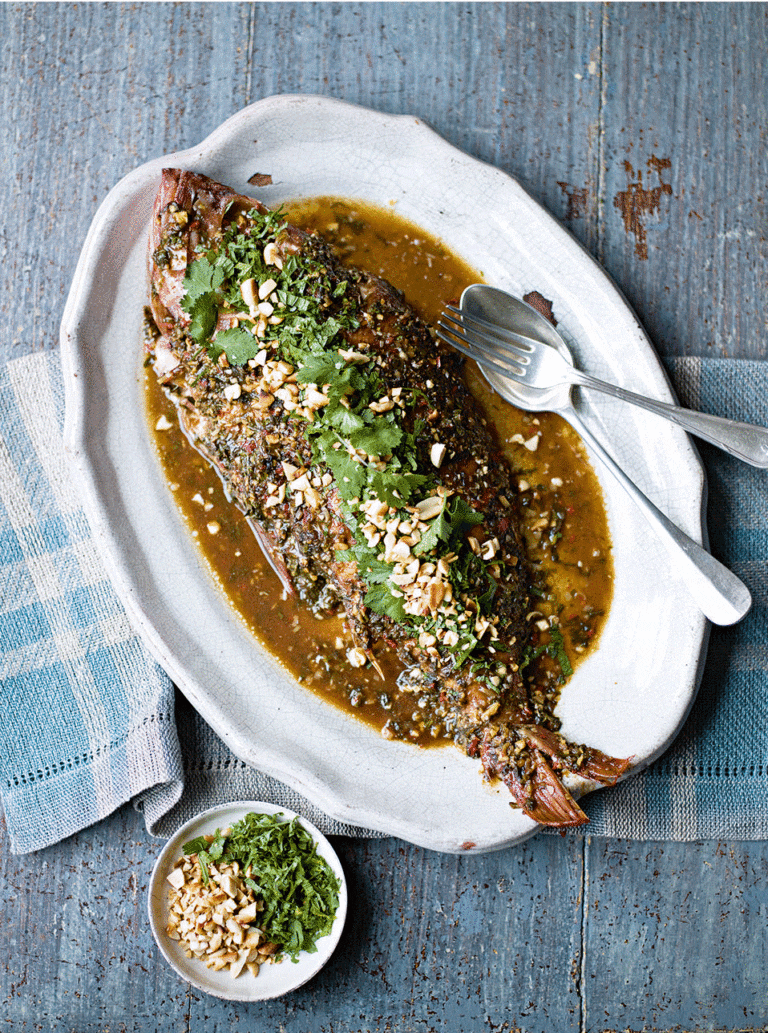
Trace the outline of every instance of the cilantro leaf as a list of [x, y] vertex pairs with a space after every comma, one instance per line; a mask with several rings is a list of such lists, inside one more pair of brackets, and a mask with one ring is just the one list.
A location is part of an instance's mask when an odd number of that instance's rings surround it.
[[312, 383], [321, 386], [327, 383], [332, 383], [337, 379], [339, 370], [343, 367], [344, 363], [342, 358], [338, 355], [324, 352], [319, 354], [311, 354], [297, 371], [296, 376], [299, 383], [308, 384]]
[[262, 347], [261, 342], [249, 331], [241, 327], [226, 329], [217, 334], [212, 344], [218, 349], [225, 352], [230, 363], [237, 365], [242, 365], [255, 356]]
[[436, 549], [441, 541], [447, 544], [449, 548], [454, 550], [461, 547], [468, 531], [473, 527], [483, 522], [484, 517], [478, 513], [460, 496], [454, 496], [450, 508], [445, 500], [441, 512], [431, 521], [429, 530], [423, 534], [421, 539], [413, 551], [418, 555], [423, 555]]
[[386, 563], [373, 556], [360, 561], [359, 568], [366, 581], [369, 585], [380, 584], [386, 584], [393, 571], [393, 565]]
[[565, 650], [565, 645], [563, 635], [557, 626], [550, 626], [549, 633], [551, 641], [547, 651], [558, 663], [564, 676], [569, 677], [573, 672], [573, 668]]
[[366, 385], [366, 379], [358, 367], [354, 365], [344, 366], [329, 382], [329, 398], [335, 402], [339, 402], [341, 398], [350, 396], [357, 392], [364, 392]]
[[185, 293], [181, 299], [181, 306], [192, 318], [187, 332], [197, 343], [205, 343], [214, 331], [218, 315], [218, 305], [221, 299], [218, 292], [226, 278], [226, 268], [223, 262], [214, 264], [207, 256], [201, 256], [187, 267], [183, 283]]
[[484, 522], [484, 516], [476, 511], [460, 496], [454, 496], [449, 517], [452, 533], [452, 542], [460, 539], [472, 528]]
[[202, 294], [191, 303], [187, 309], [191, 317], [191, 321], [187, 331], [192, 338], [199, 343], [206, 343], [211, 336], [215, 328], [218, 317], [218, 309], [212, 294]]
[[444, 499], [442, 508], [439, 514], [431, 520], [428, 530], [422, 534], [421, 539], [413, 549], [415, 555], [423, 555], [435, 551], [441, 541], [446, 542], [450, 541], [451, 526], [446, 514], [446, 500]]
[[338, 403], [326, 406], [326, 416], [331, 426], [338, 431], [342, 438], [351, 439], [354, 434], [364, 430], [366, 426], [364, 419], [353, 411]]
[[342, 329], [342, 324], [335, 317], [328, 317], [321, 324], [315, 321], [313, 325], [306, 328], [308, 332], [306, 335], [308, 342], [313, 351], [325, 350], [328, 346]]
[[403, 607], [402, 599], [392, 595], [390, 587], [385, 584], [376, 583], [371, 587], [364, 598], [364, 602], [367, 607], [380, 615], [387, 616], [399, 623], [407, 622], [408, 618]]
[[371, 471], [368, 478], [373, 494], [384, 501], [390, 506], [397, 508], [409, 499], [414, 490], [430, 480], [429, 476], [410, 473], [403, 473], [389, 468], [384, 471]]
[[382, 456], [390, 454], [402, 440], [402, 431], [396, 423], [379, 417], [371, 425], [362, 427], [349, 433], [348, 436], [353, 447], [357, 449], [361, 449], [370, 455]]
[[226, 271], [223, 264], [213, 264], [208, 257], [203, 256], [188, 265], [183, 282], [185, 293], [181, 301], [181, 305], [186, 311], [190, 311], [191, 307], [199, 298], [216, 290], [223, 284], [226, 277]]
[[333, 475], [339, 492], [344, 499], [349, 500], [359, 496], [367, 479], [367, 470], [362, 464], [352, 459], [344, 448], [334, 449], [330, 441], [337, 441], [334, 435], [329, 442], [324, 434], [318, 441], [318, 451]]
[[279, 290], [275, 291], [278, 302], [281, 306], [294, 312], [303, 313], [310, 311], [312, 303], [312, 299], [286, 290]]

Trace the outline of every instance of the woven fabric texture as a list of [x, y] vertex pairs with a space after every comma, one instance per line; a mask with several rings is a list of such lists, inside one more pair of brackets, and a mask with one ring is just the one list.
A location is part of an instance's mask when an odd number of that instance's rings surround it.
[[340, 835], [369, 838], [384, 838], [382, 833], [337, 821], [329, 816], [308, 799], [285, 784], [251, 767], [234, 755], [181, 694], [177, 693], [176, 707], [177, 725], [182, 748], [185, 790], [177, 803], [169, 810], [144, 805], [145, 818], [150, 832], [160, 837], [170, 837], [183, 824], [199, 812], [236, 800], [267, 801], [301, 814], [327, 835]]
[[[12, 851], [38, 850], [98, 821], [129, 800], [143, 809], [149, 831], [166, 837], [199, 810], [235, 799], [267, 799], [304, 814], [326, 833], [369, 836], [377, 833], [337, 823], [293, 790], [238, 760], [182, 698], [175, 702], [173, 687], [135, 635], [96, 554], [87, 521], [73, 492], [62, 447], [63, 399], [59, 355], [47, 352], [12, 361], [0, 373], [0, 692], [6, 715], [0, 733], [0, 790]], [[650, 768], [613, 789], [592, 794], [583, 801], [590, 818], [587, 834], [643, 839], [763, 839], [768, 830], [768, 475], [701, 443], [709, 484], [708, 522], [711, 550], [747, 583], [755, 601], [749, 616], [733, 629], [713, 628], [700, 691], [685, 727], [673, 747]], [[668, 365], [682, 404], [768, 426], [768, 363], [683, 358]]]
[[168, 810], [182, 792], [181, 759], [175, 727], [173, 691], [164, 673], [148, 658], [106, 576], [70, 478], [62, 445], [63, 393], [58, 355], [35, 354], [9, 363], [0, 373], [0, 688], [4, 718], [0, 732], [0, 784], [11, 848], [20, 854], [47, 846], [106, 816], [127, 801], [149, 791], [155, 806]]

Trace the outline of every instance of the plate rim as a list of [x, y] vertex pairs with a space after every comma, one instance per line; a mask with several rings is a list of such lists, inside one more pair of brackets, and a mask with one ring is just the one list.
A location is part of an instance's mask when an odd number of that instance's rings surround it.
[[[615, 282], [575, 237], [509, 174], [456, 148], [421, 118], [407, 114], [393, 115], [330, 98], [309, 94], [289, 94], [266, 98], [236, 112], [196, 146], [155, 158], [133, 169], [113, 187], [99, 206], [86, 237], [63, 314], [61, 326], [62, 362], [65, 387], [64, 446], [84, 489], [84, 507], [93, 530], [95, 543], [106, 562], [109, 575], [133, 623], [154, 657], [236, 755], [296, 788], [338, 821], [396, 835], [427, 848], [457, 852], [462, 848], [436, 843], [433, 832], [418, 822], [394, 822], [368, 807], [354, 807], [336, 798], [328, 786], [319, 786], [292, 765], [278, 763], [273, 756], [267, 766], [254, 762], [252, 747], [238, 736], [237, 729], [212, 719], [208, 697], [167, 650], [162, 637], [124, 579], [106, 515], [102, 513], [85, 443], [86, 419], [81, 359], [78, 353], [78, 332], [86, 312], [87, 288], [121, 203], [168, 165], [192, 166], [225, 145], [239, 127], [290, 108], [320, 105], [339, 114], [345, 111], [412, 128], [424, 133], [452, 159], [473, 168], [477, 166], [517, 195], [527, 205], [533, 205], [571, 252], [589, 263], [603, 289], [611, 292], [624, 310], [627, 329], [648, 357], [649, 371], [661, 396], [674, 400], [669, 378], [635, 314]], [[678, 733], [698, 691], [706, 642], [707, 621], [702, 616], [694, 633], [698, 641], [693, 674], [687, 686], [687, 705], [673, 733], [632, 772], [633, 776], [663, 752]], [[704, 511], [706, 498], [704, 468], [692, 443], [687, 439], [687, 472], [699, 480], [699, 500], [695, 536], [706, 538]], [[523, 841], [540, 829], [534, 822], [530, 827], [500, 838], [475, 850], [499, 849]]]

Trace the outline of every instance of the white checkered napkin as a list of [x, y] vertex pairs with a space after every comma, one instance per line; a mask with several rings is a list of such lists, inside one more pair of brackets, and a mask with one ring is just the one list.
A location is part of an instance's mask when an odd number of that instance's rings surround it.
[[13, 851], [21, 853], [40, 849], [98, 821], [129, 800], [138, 798], [150, 815], [162, 814], [178, 800], [182, 789], [181, 760], [174, 716], [173, 687], [136, 636], [96, 554], [86, 520], [73, 490], [62, 445], [63, 391], [58, 353], [39, 353], [14, 360], [0, 371], [0, 700], [4, 719], [0, 731], [0, 790]]

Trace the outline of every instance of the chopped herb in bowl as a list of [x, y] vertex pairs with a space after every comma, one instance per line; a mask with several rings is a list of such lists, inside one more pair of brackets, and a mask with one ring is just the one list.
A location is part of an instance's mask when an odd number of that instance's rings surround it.
[[316, 940], [330, 932], [339, 902], [339, 882], [326, 860], [319, 856], [313, 839], [296, 818], [288, 822], [281, 821], [279, 815], [258, 814], [251, 812], [224, 833], [218, 832], [210, 844], [203, 845], [199, 838], [184, 845], [185, 854], [196, 853], [202, 867], [213, 860], [237, 862], [244, 873], [246, 886], [258, 895], [264, 906], [260, 922], [267, 932], [295, 962], [301, 950], [313, 953], [316, 949]]
[[227, 969], [235, 977], [245, 970], [256, 976], [261, 965], [288, 958], [297, 963], [302, 952], [316, 953], [318, 940], [330, 933], [339, 907], [341, 883], [329, 864], [318, 852], [315, 841], [296, 816], [285, 821], [281, 812], [270, 814], [250, 812], [229, 828], [198, 836], [183, 845], [183, 856], [179, 858], [167, 879], [171, 886], [167, 934], [182, 945], [187, 957], [198, 957], [215, 970]]

